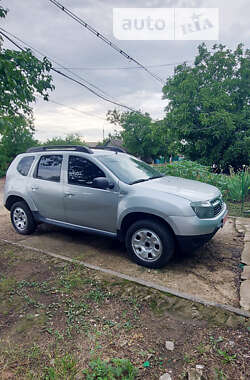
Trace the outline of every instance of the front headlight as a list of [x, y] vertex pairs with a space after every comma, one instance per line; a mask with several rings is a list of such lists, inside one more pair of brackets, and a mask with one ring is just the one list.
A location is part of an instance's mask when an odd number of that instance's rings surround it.
[[198, 202], [191, 202], [191, 206], [197, 216], [202, 219], [205, 219], [214, 217], [214, 211], [213, 207], [209, 201], [202, 201]]

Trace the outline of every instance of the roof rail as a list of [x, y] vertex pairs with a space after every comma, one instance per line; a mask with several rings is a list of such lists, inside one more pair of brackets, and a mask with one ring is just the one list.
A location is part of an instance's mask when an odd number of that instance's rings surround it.
[[75, 151], [82, 152], [86, 153], [93, 154], [93, 151], [89, 148], [85, 146], [71, 145], [49, 145], [51, 146], [46, 146], [34, 147], [30, 148], [25, 152], [27, 153], [36, 152], [55, 151]]
[[92, 149], [95, 149], [107, 150], [111, 151], [123, 153], [128, 153], [125, 150], [120, 147], [114, 146], [97, 146]]

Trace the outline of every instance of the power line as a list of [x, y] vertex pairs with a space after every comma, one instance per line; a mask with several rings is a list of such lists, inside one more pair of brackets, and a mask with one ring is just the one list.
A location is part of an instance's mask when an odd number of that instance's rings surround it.
[[[58, 65], [61, 69], [68, 70], [84, 70], [89, 71], [110, 70], [133, 70], [142, 69], [142, 67], [140, 66], [136, 66], [114, 67], [67, 67], [57, 62], [53, 59], [50, 57], [50, 61], [53, 62]], [[20, 42], [26, 45], [31, 49], [38, 53], [39, 55], [44, 56], [48, 56], [47, 53], [42, 52], [38, 50], [39, 49], [33, 47], [28, 43], [15, 35], [6, 30], [1, 27], [0, 28], [1, 30], [14, 38]], [[185, 62], [193, 62], [193, 58], [192, 60], [183, 60], [183, 61], [159, 64], [151, 65], [145, 65], [145, 67], [150, 68], [166, 67], [171, 66], [175, 66], [181, 64]], [[91, 84], [85, 79], [81, 77], [77, 74], [73, 72], [70, 73], [89, 84]], [[96, 88], [101, 91], [103, 91], [97, 87]], [[93, 84], [91, 86], [95, 87]]]
[[[126, 66], [128, 67], [69, 67], [66, 69], [77, 70], [95, 71], [114, 70], [130, 70], [143, 69], [139, 66], [135, 66], [131, 67]], [[193, 60], [184, 60], [186, 61], [172, 63], [168, 63], [156, 65], [146, 65], [147, 68], [151, 68], [155, 67], [159, 68], [160, 67], [174, 66], [182, 64], [185, 62], [193, 62]]]
[[[64, 77], [78, 84], [83, 87], [89, 91], [93, 94], [106, 101], [120, 107], [125, 108], [132, 112], [139, 113], [141, 112], [130, 107], [117, 102], [110, 99], [102, 95], [97, 93], [97, 92], [86, 85], [62, 72], [52, 66], [51, 69], [51, 70]], [[8, 40], [12, 43], [18, 48], [23, 51], [25, 51], [25, 49], [20, 46], [4, 33], [5, 32], [0, 31], [0, 35], [1, 34]]]
[[125, 108], [133, 112], [140, 113], [139, 111], [135, 110], [134, 109], [130, 107], [117, 102], [111, 100], [103, 96], [82, 83], [75, 79], [56, 69], [52, 67], [51, 70], [52, 70], [62, 76], [69, 79], [78, 84], [86, 88], [92, 93], [96, 95], [102, 99], [108, 102], [118, 106], [121, 107]]
[[90, 117], [94, 117], [99, 119], [103, 121], [104, 119], [105, 121], [107, 120], [103, 117], [98, 116], [94, 114], [88, 113], [80, 110], [74, 107], [63, 104], [50, 99], [48, 99], [48, 102], [64, 107], [80, 113], [84, 115], [86, 115]]
[[48, 57], [50, 61], [54, 63], [62, 69], [67, 71], [72, 74], [76, 77], [89, 85], [94, 88], [101, 92], [105, 95], [112, 97], [113, 96], [111, 96], [98, 87], [94, 85], [82, 77], [70, 70], [73, 70], [71, 69], [66, 67], [60, 63], [56, 61], [52, 58], [37, 49], [33, 47], [28, 43], [11, 33], [1, 27], [0, 26], [0, 30], [1, 30], [14, 38], [20, 42], [27, 46], [32, 50], [40, 55], [44, 57], [44, 56]]
[[95, 29], [95, 28], [91, 26], [64, 6], [61, 4], [56, 0], [48, 0], [55, 5], [73, 19], [79, 23], [97, 37], [99, 38], [105, 43], [118, 52], [128, 60], [133, 62], [139, 66], [155, 79], [162, 83], [165, 83], [164, 80], [154, 73], [152, 72], [145, 66], [135, 59], [130, 56], [123, 50], [116, 45], [106, 37]]

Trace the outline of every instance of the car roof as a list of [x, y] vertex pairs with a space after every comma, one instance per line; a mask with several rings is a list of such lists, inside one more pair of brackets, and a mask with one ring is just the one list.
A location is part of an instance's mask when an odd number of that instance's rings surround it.
[[119, 153], [126, 153], [122, 148], [111, 146], [108, 147], [100, 146], [95, 147], [92, 149], [86, 146], [70, 145], [61, 145], [55, 146], [50, 145], [52, 146], [41, 146], [30, 148], [26, 151], [26, 154], [42, 153], [45, 154], [45, 153], [49, 154], [57, 152], [85, 153], [89, 154], [100, 155], [111, 155]]
[[102, 155], [100, 156], [105, 155], [114, 155], [118, 153], [113, 151], [102, 149], [92, 149], [92, 150], [94, 154], [94, 155], [98, 156]]

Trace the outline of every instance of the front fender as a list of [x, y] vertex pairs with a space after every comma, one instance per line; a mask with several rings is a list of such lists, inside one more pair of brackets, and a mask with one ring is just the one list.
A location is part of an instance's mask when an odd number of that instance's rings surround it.
[[120, 200], [118, 207], [117, 229], [120, 230], [123, 219], [128, 215], [132, 213], [145, 213], [153, 215], [161, 218], [167, 222], [171, 227], [176, 234], [178, 229], [173, 219], [171, 219], [171, 216], [181, 216], [179, 217], [193, 216], [193, 211], [186, 199], [178, 197], [174, 195], [164, 194], [164, 197], [159, 197], [155, 198], [151, 196], [141, 194], [137, 194], [133, 193], [124, 195]]
[[134, 208], [127, 209], [122, 212], [119, 216], [118, 221], [118, 228], [116, 229], [120, 230], [121, 228], [122, 222], [127, 215], [134, 213], [144, 213], [149, 214], [153, 216], [159, 217], [166, 221], [170, 226], [174, 232], [175, 233], [177, 233], [178, 230], [174, 222], [163, 213], [154, 209], [147, 207], [132, 207]]

